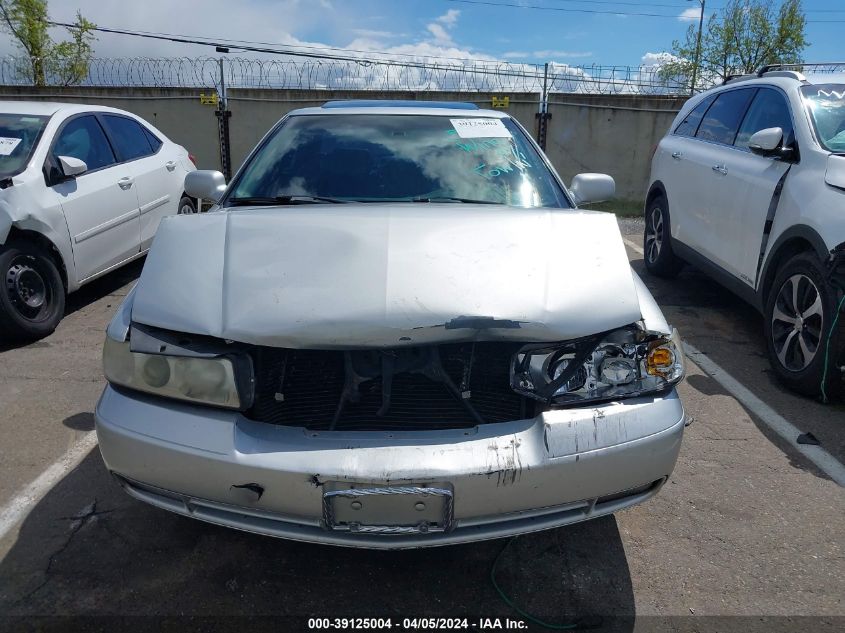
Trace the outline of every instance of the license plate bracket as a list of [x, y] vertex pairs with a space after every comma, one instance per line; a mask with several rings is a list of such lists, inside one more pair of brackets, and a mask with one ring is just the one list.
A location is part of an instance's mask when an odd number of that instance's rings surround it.
[[450, 531], [453, 525], [453, 493], [450, 486], [409, 485], [376, 487], [334, 483], [323, 494], [323, 506], [324, 522], [327, 529], [360, 533], [388, 534], [420, 534]]

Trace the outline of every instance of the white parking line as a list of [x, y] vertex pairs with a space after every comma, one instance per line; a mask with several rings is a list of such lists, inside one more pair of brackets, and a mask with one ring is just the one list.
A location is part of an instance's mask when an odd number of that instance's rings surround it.
[[33, 481], [20, 490], [11, 500], [0, 509], [0, 539], [5, 537], [28, 513], [33, 506], [54, 486], [82, 461], [85, 457], [98, 443], [95, 431], [90, 431], [72, 445], [70, 449]]
[[[706, 374], [714, 379], [738, 401], [792, 447], [803, 455], [841, 486], [845, 487], [845, 466], [820, 446], [800, 444], [796, 441], [801, 431], [759, 398], [716, 363], [689, 343], [684, 342], [685, 355]], [[623, 237], [624, 244], [640, 255], [644, 254], [643, 249], [637, 244]]]

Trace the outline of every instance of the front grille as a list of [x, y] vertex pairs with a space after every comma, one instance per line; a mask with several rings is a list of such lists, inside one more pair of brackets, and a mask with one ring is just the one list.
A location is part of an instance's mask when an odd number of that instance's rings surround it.
[[[477, 424], [510, 421], [534, 416], [533, 403], [510, 389], [510, 361], [518, 346], [506, 343], [467, 343], [388, 350], [344, 351], [300, 350], [261, 347], [255, 350], [256, 391], [254, 405], [246, 414], [250, 419], [274, 424], [305, 427], [314, 430], [421, 430], [473, 427]], [[384, 405], [383, 393], [386, 381], [390, 383], [389, 407], [380, 413]], [[346, 379], [350, 368], [357, 381], [350, 382]], [[383, 379], [385, 371], [392, 375], [392, 381]]]

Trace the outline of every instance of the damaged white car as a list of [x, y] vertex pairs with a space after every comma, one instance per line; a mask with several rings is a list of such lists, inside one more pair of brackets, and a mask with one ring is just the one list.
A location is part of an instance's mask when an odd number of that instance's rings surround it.
[[218, 201], [217, 213], [163, 220], [139, 281], [110, 323], [103, 353], [107, 385], [95, 412], [100, 448], [107, 467], [130, 495], [159, 507], [202, 520], [262, 534], [312, 542], [372, 548], [410, 548], [488, 539], [556, 527], [611, 513], [654, 496], [673, 470], [681, 443], [686, 415], [674, 387], [684, 375], [682, 346], [646, 288], [630, 268], [614, 215], [577, 209], [574, 205], [613, 195], [612, 179], [596, 174], [578, 175], [568, 191], [529, 135], [509, 115], [456, 103], [344, 102], [291, 112], [265, 137], [227, 188], [218, 172], [193, 172], [185, 181], [188, 194]]

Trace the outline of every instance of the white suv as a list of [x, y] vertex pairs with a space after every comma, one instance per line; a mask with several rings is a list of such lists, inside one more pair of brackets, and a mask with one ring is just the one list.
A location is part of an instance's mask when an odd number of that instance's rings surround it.
[[840, 380], [845, 335], [838, 315], [843, 306], [845, 255], [845, 64], [808, 65], [764, 67], [759, 73], [730, 79], [723, 85], [692, 97], [685, 105], [654, 153], [645, 210], [644, 259], [649, 272], [664, 277], [675, 276], [686, 261], [703, 270], [763, 312], [767, 347], [773, 368], [784, 383], [801, 393], [826, 396]]
[[127, 112], [100, 106], [8, 101], [0, 103], [0, 337], [44, 337], [55, 329], [64, 312], [65, 294], [119, 266], [144, 254], [149, 249], [162, 216], [197, 211], [194, 202], [184, 194], [184, 176], [196, 168], [188, 152], [143, 120]]

